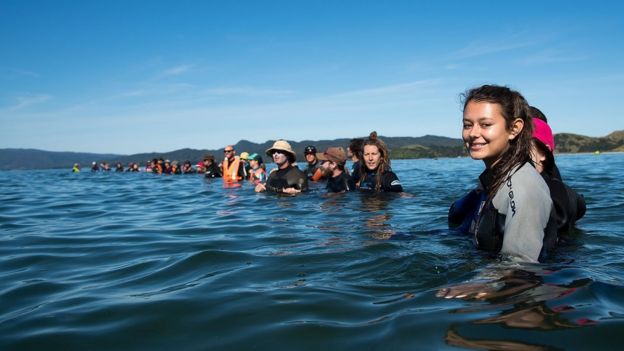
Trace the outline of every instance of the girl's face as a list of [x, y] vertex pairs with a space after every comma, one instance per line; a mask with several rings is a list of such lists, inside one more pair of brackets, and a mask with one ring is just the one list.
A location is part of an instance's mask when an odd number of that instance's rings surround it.
[[546, 160], [546, 156], [542, 150], [538, 147], [535, 141], [536, 140], [532, 140], [531, 147], [531, 157], [536, 169], [541, 174], [544, 170], [544, 161]]
[[363, 149], [363, 156], [366, 167], [371, 171], [376, 169], [379, 165], [381, 158], [381, 153], [376, 145], [366, 145]]
[[251, 167], [252, 168], [254, 169], [258, 167], [258, 161], [254, 159], [248, 161]]
[[515, 138], [522, 129], [523, 125], [522, 119], [518, 118], [514, 121], [511, 130], [508, 130], [505, 119], [502, 114], [500, 104], [480, 101], [470, 101], [464, 110], [463, 119], [463, 131], [462, 136], [471, 157], [478, 160], [483, 160], [487, 168], [489, 168], [498, 162], [502, 154], [509, 146], [509, 142]]

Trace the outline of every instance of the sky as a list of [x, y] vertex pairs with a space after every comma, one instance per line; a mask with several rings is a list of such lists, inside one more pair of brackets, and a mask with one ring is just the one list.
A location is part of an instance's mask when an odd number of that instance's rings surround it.
[[167, 152], [183, 148], [218, 149], [243, 139], [259, 143], [280, 138], [297, 141], [360, 137], [376, 130], [381, 136], [413, 136], [434, 135], [461, 138], [462, 120], [460, 93], [483, 84], [499, 84], [520, 91], [528, 101], [546, 114], [553, 131], [600, 137], [624, 128], [624, 6], [620, 1], [347, 1], [236, 1], [124, 1], [120, 0], [66, 1], [0, 0], [0, 148], [32, 148], [44, 150], [128, 154], [144, 152]]

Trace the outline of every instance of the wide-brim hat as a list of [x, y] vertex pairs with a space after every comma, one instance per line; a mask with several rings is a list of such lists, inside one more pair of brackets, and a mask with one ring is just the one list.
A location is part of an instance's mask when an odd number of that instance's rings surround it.
[[324, 161], [326, 160], [329, 161], [334, 162], [338, 164], [344, 164], [347, 158], [346, 153], [342, 147], [329, 147], [325, 152], [316, 154], [317, 159]]
[[296, 161], [296, 154], [289, 143], [285, 140], [276, 140], [271, 148], [270, 148], [266, 150], [266, 154], [270, 157], [272, 157], [273, 150], [274, 151], [282, 151], [287, 153], [291, 155], [292, 157], [291, 163], [292, 162]]

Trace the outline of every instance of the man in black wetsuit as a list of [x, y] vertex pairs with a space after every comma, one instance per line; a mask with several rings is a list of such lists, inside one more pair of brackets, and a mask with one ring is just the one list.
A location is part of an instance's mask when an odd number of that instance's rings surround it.
[[271, 172], [265, 184], [260, 183], [255, 188], [256, 192], [268, 191], [283, 194], [297, 194], [308, 190], [308, 182], [307, 178], [303, 172], [293, 165], [296, 159], [296, 154], [289, 143], [284, 140], [277, 140], [272, 147], [267, 150], [267, 155], [271, 156], [278, 168]]
[[345, 165], [347, 156], [343, 148], [339, 147], [330, 147], [323, 153], [319, 153], [315, 156], [322, 162], [321, 167], [327, 178], [328, 178], [327, 187], [328, 192], [338, 193], [353, 190], [355, 189], [355, 185], [351, 178], [345, 169]]

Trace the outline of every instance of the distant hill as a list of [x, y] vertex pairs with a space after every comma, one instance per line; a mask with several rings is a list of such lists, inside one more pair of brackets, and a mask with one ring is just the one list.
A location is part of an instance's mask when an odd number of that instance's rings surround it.
[[566, 153], [570, 153], [603, 151], [622, 151], [624, 147], [624, 130], [616, 131], [604, 137], [594, 138], [575, 134], [565, 133], [555, 134], [555, 147], [557, 152]]
[[[125, 166], [130, 162], [137, 162], [143, 165], [148, 160], [161, 157], [165, 159], [183, 161], [188, 160], [195, 163], [202, 159], [205, 154], [213, 154], [217, 160], [223, 158], [223, 148], [215, 150], [202, 149], [202, 150], [185, 148], [178, 150], [162, 153], [145, 153], [129, 155], [103, 154], [68, 152], [54, 152], [31, 149], [0, 149], [0, 170], [23, 169], [71, 168], [74, 163], [79, 163], [84, 168], [88, 168], [92, 161], [99, 162], [106, 161], [113, 165], [117, 162], [122, 162]], [[433, 158], [467, 156], [461, 139], [428, 135], [420, 137], [388, 137], [380, 136], [385, 142], [390, 150], [391, 159]], [[624, 151], [624, 131], [616, 131], [606, 136], [597, 138], [567, 133], [555, 134], [556, 148], [557, 153], [567, 153], [604, 151]], [[331, 140], [317, 140], [289, 141], [297, 154], [299, 160], [303, 160], [303, 150], [308, 145], [315, 145], [319, 153], [331, 146], [348, 146], [350, 139], [343, 138]], [[242, 140], [234, 145], [238, 155], [244, 151], [251, 153], [257, 153], [266, 158], [265, 151], [273, 145], [273, 139], [262, 143], [256, 143], [246, 140]]]

